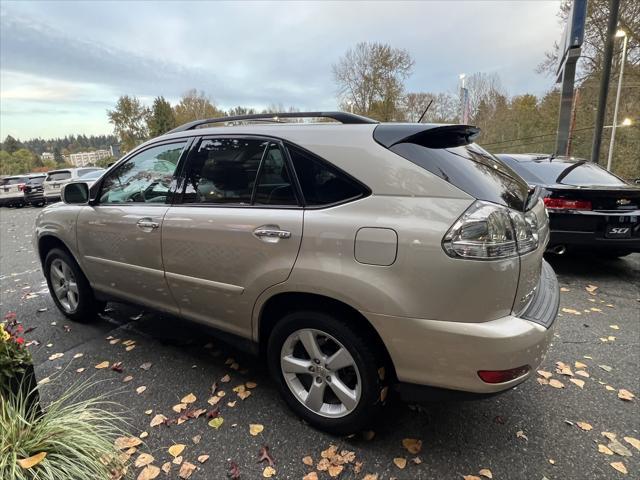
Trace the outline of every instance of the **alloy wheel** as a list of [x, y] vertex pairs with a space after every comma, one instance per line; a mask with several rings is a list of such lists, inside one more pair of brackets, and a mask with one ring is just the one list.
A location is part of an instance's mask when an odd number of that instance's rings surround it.
[[79, 292], [77, 283], [73, 272], [67, 263], [57, 257], [51, 264], [50, 269], [50, 278], [51, 284], [57, 299], [67, 313], [72, 313], [78, 308], [79, 298]]

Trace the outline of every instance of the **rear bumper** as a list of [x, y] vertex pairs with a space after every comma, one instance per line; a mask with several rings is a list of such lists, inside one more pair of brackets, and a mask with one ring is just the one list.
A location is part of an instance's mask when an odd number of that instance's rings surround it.
[[9, 195], [1, 197], [0, 198], [0, 206], [8, 206], [12, 205], [23, 204], [24, 202], [24, 197], [22, 193], [13, 196], [9, 196]]
[[614, 239], [606, 238], [596, 232], [557, 231], [552, 231], [548, 249], [554, 246], [563, 245], [570, 247], [575, 247], [610, 250], [615, 249], [631, 250], [636, 252], [640, 252], [640, 237], [623, 239]]
[[32, 204], [38, 204], [43, 203], [46, 201], [42, 192], [33, 192], [31, 193], [25, 193], [24, 196], [25, 203]]
[[[539, 284], [530, 303], [521, 316], [509, 315], [489, 322], [475, 323], [450, 322], [402, 317], [394, 317], [363, 312], [376, 328], [387, 348], [393, 362], [399, 382], [398, 390], [407, 399], [421, 400], [437, 397], [451, 398], [452, 394], [441, 389], [454, 391], [453, 396], [465, 397], [464, 392], [482, 396], [494, 394], [512, 388], [533, 375], [543, 359], [553, 335], [553, 325], [559, 306], [558, 284], [552, 269], [545, 262]], [[528, 373], [511, 381], [495, 384], [489, 384], [482, 381], [477, 372], [481, 370], [505, 370], [527, 365], [530, 369]]]

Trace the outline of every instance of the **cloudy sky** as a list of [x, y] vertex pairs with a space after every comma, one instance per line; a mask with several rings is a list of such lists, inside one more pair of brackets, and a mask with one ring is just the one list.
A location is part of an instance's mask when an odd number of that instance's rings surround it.
[[3, 0], [0, 4], [0, 136], [12, 135], [20, 138], [61, 136], [71, 133], [99, 134], [112, 132], [105, 113], [122, 94], [135, 94], [148, 104], [154, 96], [163, 95], [174, 103], [184, 91], [194, 87], [207, 92], [223, 109], [237, 105], [260, 107], [277, 104], [315, 110], [336, 108], [335, 86], [331, 74], [331, 65], [350, 47], [361, 41], [377, 41], [408, 50], [415, 60], [414, 71], [406, 86], [409, 91], [454, 91], [459, 73], [487, 72], [499, 74], [508, 93], [543, 93], [552, 86], [552, 80], [533, 71], [562, 32], [556, 15], [560, 1], [513, 1], [337, 2], [233, 2], [55, 2], [14, 2]]

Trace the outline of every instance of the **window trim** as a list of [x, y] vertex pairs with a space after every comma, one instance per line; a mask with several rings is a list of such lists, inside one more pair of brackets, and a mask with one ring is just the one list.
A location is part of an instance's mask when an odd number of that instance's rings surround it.
[[[181, 137], [179, 138], [174, 138], [147, 144], [133, 150], [127, 155], [108, 168], [99, 181], [91, 189], [95, 188], [95, 196], [91, 196], [88, 205], [95, 206], [155, 206], [171, 206], [174, 200], [175, 194], [177, 176], [176, 175], [180, 170], [182, 161], [185, 156], [191, 149], [193, 141], [193, 137]], [[170, 188], [168, 192], [168, 197], [172, 197], [172, 201], [163, 203], [145, 202], [132, 202], [102, 203], [99, 201], [103, 188], [104, 181], [111, 173], [140, 154], [152, 148], [166, 145], [184, 143], [183, 149], [177, 162]]]
[[[296, 174], [282, 139], [265, 135], [237, 134], [211, 134], [195, 137], [190, 149], [189, 154], [182, 165], [179, 173], [176, 190], [172, 206], [186, 206], [198, 208], [245, 208], [268, 209], [300, 209], [304, 208], [303, 200]], [[282, 153], [285, 161], [285, 166], [292, 179], [292, 184], [296, 201], [296, 205], [260, 205], [254, 204], [255, 192], [260, 173], [262, 169], [262, 165], [268, 151], [269, 146], [267, 145], [264, 150], [256, 173], [256, 180], [253, 187], [251, 197], [251, 203], [247, 204], [231, 203], [190, 203], [184, 201], [184, 195], [187, 167], [197, 153], [197, 149], [204, 140], [221, 139], [232, 138], [258, 140], [275, 143]]]

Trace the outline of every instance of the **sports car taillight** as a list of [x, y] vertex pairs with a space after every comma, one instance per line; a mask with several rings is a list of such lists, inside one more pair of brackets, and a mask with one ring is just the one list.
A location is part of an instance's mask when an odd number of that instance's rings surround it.
[[591, 201], [587, 200], [574, 200], [559, 198], [554, 198], [546, 197], [544, 200], [545, 207], [549, 209], [564, 210], [591, 210], [592, 206]]
[[443, 239], [443, 248], [450, 257], [483, 260], [488, 260], [505, 258], [532, 251], [538, 247], [538, 224], [536, 215], [532, 212], [524, 213], [485, 201], [476, 201], [456, 222], [449, 230]]

